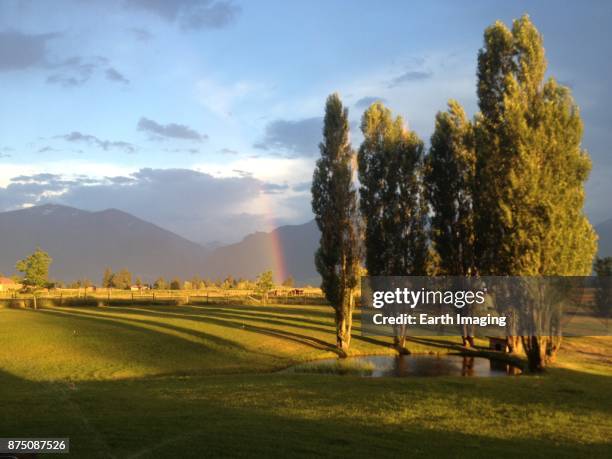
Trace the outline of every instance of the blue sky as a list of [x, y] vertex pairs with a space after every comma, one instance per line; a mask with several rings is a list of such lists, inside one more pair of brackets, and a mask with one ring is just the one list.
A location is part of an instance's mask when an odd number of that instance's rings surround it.
[[359, 145], [358, 121], [368, 102], [380, 97], [426, 141], [431, 134], [435, 112], [444, 109], [448, 98], [458, 99], [472, 116], [476, 111], [475, 79], [476, 59], [484, 28], [498, 19], [508, 23], [527, 11], [544, 36], [550, 74], [571, 87], [585, 122], [584, 145], [592, 155], [594, 168], [587, 190], [587, 211], [594, 224], [612, 217], [607, 197], [612, 193], [611, 123], [612, 97], [610, 90], [612, 4], [606, 2], [535, 1], [531, 2], [456, 1], [388, 2], [351, 1], [257, 2], [177, 0], [21, 1], [0, 0], [0, 83], [3, 91], [0, 107], [0, 211], [51, 201], [93, 210], [115, 206], [199, 242], [232, 242], [255, 230], [268, 230], [279, 224], [304, 222], [311, 218], [308, 188], [316, 155], [325, 96], [338, 90], [349, 109], [354, 126], [352, 138]]

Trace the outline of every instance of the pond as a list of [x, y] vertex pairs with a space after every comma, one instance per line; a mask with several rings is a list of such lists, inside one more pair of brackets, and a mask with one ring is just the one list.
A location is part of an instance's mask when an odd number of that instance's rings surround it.
[[429, 377], [440, 376], [495, 377], [521, 374], [520, 369], [505, 362], [493, 360], [482, 357], [474, 357], [455, 355], [402, 355], [398, 356], [369, 356], [351, 357], [344, 359], [328, 359], [311, 362], [292, 367], [287, 371], [303, 373], [349, 374], [368, 377], [399, 377], [420, 376]]

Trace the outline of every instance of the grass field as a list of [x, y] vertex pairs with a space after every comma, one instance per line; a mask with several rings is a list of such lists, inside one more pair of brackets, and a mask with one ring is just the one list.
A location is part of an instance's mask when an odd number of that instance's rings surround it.
[[[513, 457], [609, 457], [612, 449], [612, 338], [585, 338], [566, 340], [558, 364], [544, 375], [496, 378], [365, 378], [347, 375], [277, 373], [288, 365], [333, 356], [333, 320], [330, 307], [301, 305], [203, 306], [144, 306], [26, 310], [0, 309], [0, 436], [69, 436], [73, 457], [272, 457], [344, 456], [361, 457], [402, 456], [431, 457], [486, 456]], [[358, 316], [352, 349], [355, 354], [394, 353], [388, 341], [360, 337]], [[449, 352], [457, 349], [457, 339], [415, 339], [408, 344], [412, 352]]]

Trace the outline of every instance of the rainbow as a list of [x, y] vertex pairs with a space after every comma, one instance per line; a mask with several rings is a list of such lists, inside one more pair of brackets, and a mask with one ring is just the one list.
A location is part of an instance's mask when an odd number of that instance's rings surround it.
[[260, 188], [260, 195], [262, 200], [266, 222], [266, 230], [270, 237], [266, 239], [269, 242], [266, 247], [266, 260], [270, 260], [271, 267], [267, 269], [272, 269], [275, 281], [279, 283], [284, 281], [290, 274], [287, 269], [285, 257], [282, 242], [278, 231], [277, 230], [279, 224], [274, 216], [273, 204], [269, 194], [264, 191], [263, 184]]

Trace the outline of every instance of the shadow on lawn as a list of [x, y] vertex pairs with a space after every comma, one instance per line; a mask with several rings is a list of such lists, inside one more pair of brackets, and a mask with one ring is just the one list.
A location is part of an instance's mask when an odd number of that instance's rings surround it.
[[[243, 324], [245, 323], [222, 319], [218, 319], [210, 317], [185, 317], [189, 320], [204, 322], [237, 330], [252, 332], [284, 339], [314, 348], [314, 349], [338, 353], [337, 348], [331, 344], [323, 340], [307, 335], [277, 329]], [[46, 310], [75, 316], [88, 318], [92, 320], [106, 320], [118, 322], [131, 322], [135, 324], [144, 324], [161, 328], [164, 328], [195, 336], [200, 336], [204, 339], [209, 339], [222, 345], [227, 345], [233, 347], [238, 347], [244, 350], [249, 350], [236, 342], [184, 327], [180, 327], [157, 321], [136, 318], [128, 316], [120, 317], [116, 315], [110, 315], [102, 313], [70, 310], [56, 308]], [[140, 314], [159, 317], [158, 311], [151, 311], [145, 312], [141, 310]], [[132, 308], [124, 308], [125, 312], [129, 312]], [[111, 308], [116, 312], [119, 308]]]
[[[545, 434], [551, 430], [546, 420], [537, 417], [529, 421], [529, 413], [547, 410], [561, 420], [594, 414], [611, 418], [612, 408], [600, 402], [610, 378], [563, 370], [544, 378], [478, 380], [454, 378], [404, 380], [389, 378], [379, 380], [307, 375], [239, 375], [202, 378], [165, 378], [77, 383], [73, 389], [54, 387], [59, 383], [38, 383], [24, 380], [0, 371], [0, 404], [3, 408], [1, 416], [4, 436], [62, 436], [71, 438], [71, 449], [75, 457], [359, 457], [563, 457], [607, 457], [610, 442], [574, 441]], [[410, 403], [428, 397], [447, 410], [446, 416], [465, 420], [465, 426], [418, 416], [418, 407]], [[515, 430], [503, 439], [499, 425], [531, 421], [532, 429]], [[488, 400], [493, 409], [475, 419], [469, 417], [466, 408], [480, 406]], [[471, 421], [484, 424], [480, 432], [467, 434]], [[417, 415], [395, 419], [408, 408]], [[580, 393], [571, 388], [583, 388]], [[388, 422], [380, 420], [388, 415]]]
[[[251, 313], [235, 312], [237, 308], [229, 308], [229, 312], [222, 308], [210, 308], [197, 307], [198, 314], [170, 311], [161, 311], [157, 309], [139, 308], [121, 308], [126, 312], [136, 310], [141, 313], [159, 317], [166, 317], [170, 316], [195, 321], [211, 323], [217, 325], [235, 327], [240, 326], [242, 329], [270, 335], [274, 333], [277, 337], [289, 339], [296, 336], [310, 339], [327, 346], [319, 349], [329, 351], [341, 355], [334, 344], [309, 336], [281, 330], [247, 324], [243, 321], [250, 321], [261, 322], [268, 325], [273, 325], [298, 328], [302, 330], [309, 330], [322, 333], [331, 334], [331, 341], [335, 332], [335, 326], [333, 322], [326, 323], [304, 319], [300, 317], [291, 318], [274, 316], [267, 314], [263, 316]], [[387, 348], [393, 348], [392, 343], [383, 341], [370, 337], [354, 334], [360, 331], [360, 327], [354, 326], [352, 339], [361, 341]], [[305, 323], [312, 324], [313, 322], [324, 326], [303, 325]], [[191, 306], [180, 306], [180, 308], [194, 308]]]
[[[72, 309], [49, 308], [39, 310], [47, 313], [65, 315], [71, 316], [86, 320], [95, 321], [103, 320], [114, 325], [136, 331], [155, 333], [155, 331], [138, 325], [143, 324], [181, 333], [206, 341], [210, 341], [218, 346], [234, 348], [245, 351], [248, 350], [244, 346], [235, 341], [230, 340], [211, 334], [200, 331], [168, 324], [156, 321], [151, 321], [143, 319], [137, 319], [129, 317], [121, 317], [85, 312]], [[166, 335], [178, 339], [182, 339], [175, 335]]]

